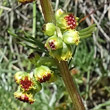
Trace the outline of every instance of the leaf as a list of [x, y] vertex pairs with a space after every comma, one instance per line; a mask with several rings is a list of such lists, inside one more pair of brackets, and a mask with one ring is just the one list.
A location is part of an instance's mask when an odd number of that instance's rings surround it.
[[[8, 29], [8, 33], [14, 37], [16, 37], [18, 39], [23, 40], [32, 44], [33, 45], [37, 46], [38, 48], [35, 48], [38, 49], [39, 48], [41, 50], [44, 52], [47, 52], [45, 48], [43, 43], [36, 39], [31, 37], [27, 37], [17, 36], [17, 34], [13, 33], [9, 30]], [[29, 46], [28, 45], [28, 47], [29, 47]], [[34, 48], [33, 47], [33, 49], [34, 49]]]
[[81, 40], [82, 39], [87, 38], [92, 36], [92, 32], [91, 34], [84, 35], [80, 35]]
[[85, 35], [90, 34], [95, 30], [95, 27], [93, 27], [88, 30], [83, 32], [79, 32], [80, 37], [81, 36]]
[[92, 25], [79, 31], [80, 33], [85, 32], [94, 27], [96, 27], [96, 24], [92, 24]]
[[55, 66], [56, 64], [54, 59], [49, 57], [41, 57], [37, 62], [38, 67], [39, 66], [42, 65], [51, 66]]
[[81, 39], [85, 38], [90, 37], [95, 30], [96, 28], [96, 24], [94, 24], [86, 28], [79, 31], [79, 35]]

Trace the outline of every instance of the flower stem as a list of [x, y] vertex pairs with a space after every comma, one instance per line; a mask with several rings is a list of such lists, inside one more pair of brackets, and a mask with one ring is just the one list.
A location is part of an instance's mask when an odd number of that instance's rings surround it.
[[[85, 110], [84, 106], [79, 93], [77, 89], [76, 83], [75, 80], [73, 80], [72, 76], [71, 76], [69, 71], [67, 62], [65, 61], [60, 61], [62, 62], [57, 61], [58, 66], [62, 76], [64, 82], [67, 90], [68, 90], [68, 92], [72, 100], [74, 106], [74, 110]], [[49, 0], [40, 0], [41, 5], [42, 9], [42, 10], [46, 24], [48, 22], [54, 22], [54, 15], [53, 10], [51, 5], [51, 1]]]
[[46, 23], [50, 22], [54, 22], [54, 17], [53, 10], [50, 0], [40, 0], [41, 5], [42, 9], [42, 10], [44, 17]]
[[77, 89], [76, 82], [75, 81], [70, 74], [68, 67], [68, 65], [66, 61], [60, 61], [62, 62], [58, 63], [61, 75], [65, 84], [66, 88], [67, 89], [72, 101], [74, 106], [74, 110], [85, 110], [84, 106], [81, 99], [80, 95]]
[[33, 31], [32, 35], [35, 39], [36, 31], [36, 1], [33, 1]]

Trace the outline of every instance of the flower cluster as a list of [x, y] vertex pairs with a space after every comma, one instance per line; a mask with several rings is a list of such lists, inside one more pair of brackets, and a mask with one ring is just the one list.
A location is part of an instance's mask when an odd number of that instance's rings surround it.
[[33, 98], [36, 92], [39, 92], [41, 89], [41, 84], [39, 82], [35, 80], [35, 78], [31, 76], [31, 74], [21, 71], [19, 72], [17, 72], [14, 77], [16, 82], [19, 86], [18, 89], [14, 94], [15, 97], [21, 101], [26, 102], [31, 104], [34, 103], [35, 99]]
[[77, 20], [79, 19], [76, 17], [71, 13], [66, 13], [62, 10], [60, 9], [56, 11], [55, 16], [56, 24], [52, 23], [48, 23], [44, 25], [43, 30], [45, 35], [49, 36], [49, 37], [46, 42], [45, 45], [45, 46], [49, 52], [50, 55], [54, 58], [58, 59], [60, 62], [61, 60], [65, 61], [71, 58], [72, 56], [72, 52], [71, 45], [78, 45], [80, 41], [79, 33], [80, 32], [76, 31], [76, 28], [78, 24]]
[[[41, 83], [48, 82], [50, 83], [55, 81], [57, 77], [55, 76], [53, 71], [48, 67], [48, 63], [46, 67], [45, 63], [43, 66], [42, 64], [43, 62], [42, 61], [46, 62], [45, 61], [46, 58], [41, 59], [43, 58], [41, 57], [40, 59], [38, 54], [35, 54], [37, 55], [32, 54], [29, 56], [29, 60], [33, 63], [34, 59], [35, 60], [37, 64], [36, 63], [36, 68], [30, 73], [25, 72], [21, 71], [20, 71], [16, 73], [15, 72], [14, 78], [16, 82], [19, 86], [18, 85], [18, 89], [14, 94], [14, 95], [18, 100], [32, 104], [33, 102], [34, 104], [35, 98], [34, 100], [34, 95], [42, 89], [42, 87]], [[50, 60], [49, 59], [50, 65], [52, 60], [51, 59]]]
[[[14, 95], [18, 100], [32, 104], [35, 101], [34, 96], [34, 95], [42, 89], [42, 83], [48, 82], [49, 83], [54, 82], [57, 78], [56, 74], [55, 76], [55, 71], [52, 71], [56, 69], [55, 59], [57, 59], [59, 61], [66, 61], [72, 57], [72, 45], [78, 45], [80, 41], [80, 39], [86, 38], [92, 35], [92, 33], [95, 29], [95, 24], [92, 25], [86, 28], [79, 31], [75, 30], [78, 25], [78, 18], [74, 16], [74, 15], [70, 13], [66, 13], [60, 9], [56, 11], [55, 16], [55, 20], [56, 20], [55, 24], [53, 23], [48, 23], [43, 26], [43, 30], [45, 35], [46, 35], [50, 37], [46, 40], [45, 45], [46, 49], [49, 51], [50, 57], [45, 56], [41, 57], [37, 54], [33, 54], [33, 53], [28, 57], [32, 65], [36, 66], [35, 67], [31, 73], [29, 73], [21, 71], [17, 72], [14, 77], [16, 82], [19, 86], [17, 91], [14, 94]], [[28, 3], [33, 1], [35, 0], [18, 0], [22, 3]], [[53, 67], [55, 68], [52, 68]]]

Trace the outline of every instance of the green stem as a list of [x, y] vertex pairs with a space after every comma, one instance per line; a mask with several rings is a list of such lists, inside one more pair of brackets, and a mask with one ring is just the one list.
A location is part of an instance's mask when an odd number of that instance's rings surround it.
[[62, 62], [58, 63], [61, 74], [66, 87], [66, 89], [67, 89], [72, 101], [74, 106], [74, 110], [85, 110], [84, 106], [81, 99], [80, 95], [77, 89], [77, 84], [76, 86], [75, 78], [74, 80], [70, 74], [68, 67], [68, 65], [66, 61], [60, 61]]
[[90, 70], [88, 70], [87, 75], [87, 79], [86, 92], [86, 101], [88, 99], [89, 93], [89, 87], [90, 75]]
[[[79, 92], [78, 92], [75, 80], [73, 80], [72, 76], [71, 76], [69, 71], [67, 62], [65, 61], [60, 61], [62, 62], [57, 61], [58, 66], [62, 76], [64, 82], [67, 90], [68, 90], [68, 92], [72, 100], [74, 106], [74, 110], [85, 110], [84, 106], [81, 99]], [[44, 14], [44, 18], [46, 23], [49, 22], [54, 22], [54, 15], [53, 10], [51, 5], [51, 1], [49, 0], [40, 0], [41, 5], [43, 14]]]
[[42, 9], [42, 10], [44, 17], [46, 23], [50, 22], [54, 22], [54, 17], [53, 10], [50, 0], [40, 0], [41, 5]]
[[35, 39], [36, 31], [36, 1], [33, 1], [33, 35], [32, 35]]

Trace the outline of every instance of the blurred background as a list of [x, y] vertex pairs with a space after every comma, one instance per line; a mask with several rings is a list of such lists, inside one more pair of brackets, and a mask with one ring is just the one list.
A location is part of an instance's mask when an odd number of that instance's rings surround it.
[[[75, 16], [82, 18], [88, 15], [89, 13], [94, 12], [87, 18], [79, 24], [79, 29], [82, 29], [94, 23], [97, 25], [97, 30], [94, 32], [92, 37], [81, 41], [76, 50], [76, 52], [69, 66], [74, 67], [71, 71], [71, 73], [76, 79], [82, 98], [87, 110], [110, 110], [110, 1], [108, 0], [52, 0], [52, 3], [54, 10], [61, 8], [66, 11], [74, 13]], [[20, 32], [19, 36], [25, 36], [23, 32], [29, 35], [32, 35], [32, 10], [33, 4], [20, 5], [16, 0], [0, 0], [0, 110], [73, 110], [72, 103], [63, 83], [62, 79], [60, 77], [55, 83], [49, 84], [43, 84], [43, 90], [35, 96], [36, 102], [32, 105], [24, 103], [19, 101], [14, 98], [13, 93], [17, 90], [17, 86], [15, 82], [13, 77], [16, 72], [20, 70], [31, 71], [31, 65], [27, 59], [28, 55], [31, 53], [31, 49], [27, 47], [22, 46], [18, 40], [10, 35], [7, 30], [12, 29], [13, 32]], [[42, 26], [44, 23], [39, 2], [40, 1], [36, 0], [37, 2], [37, 26], [36, 39], [43, 40], [44, 36], [42, 32]]]

